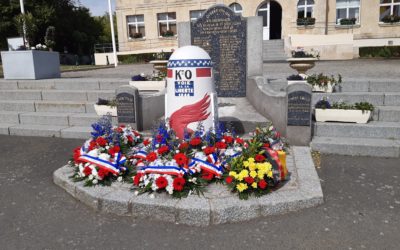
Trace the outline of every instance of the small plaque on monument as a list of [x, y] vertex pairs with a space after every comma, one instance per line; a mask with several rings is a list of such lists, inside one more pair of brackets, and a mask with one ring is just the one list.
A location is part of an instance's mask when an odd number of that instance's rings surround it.
[[292, 126], [311, 126], [311, 94], [307, 92], [303, 91], [295, 91], [288, 94], [288, 106], [287, 125]]
[[117, 110], [118, 123], [135, 124], [137, 123], [137, 107], [138, 95], [139, 97], [138, 91], [135, 87], [129, 86], [120, 86], [122, 87], [118, 88], [116, 92]]
[[242, 97], [246, 96], [247, 45], [247, 29], [246, 20], [239, 15], [235, 14], [230, 8], [222, 5], [217, 5], [208, 9], [201, 18], [191, 24], [191, 31], [192, 45], [201, 47], [209, 54], [213, 63], [214, 73], [214, 78], [216, 86], [216, 91], [219, 97]]

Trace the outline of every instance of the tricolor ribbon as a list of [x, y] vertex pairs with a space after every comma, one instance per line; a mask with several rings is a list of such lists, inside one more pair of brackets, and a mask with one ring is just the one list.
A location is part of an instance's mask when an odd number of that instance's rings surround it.
[[[126, 157], [124, 156], [120, 153], [116, 153], [114, 157], [114, 160], [109, 161], [101, 159], [98, 157], [91, 156], [85, 153], [83, 154], [81, 153], [81, 156], [78, 158], [83, 162], [85, 162], [93, 164], [99, 167], [107, 170], [112, 173], [112, 174], [117, 175], [123, 167], [123, 165], [126, 161]], [[81, 151], [82, 153], [84, 151], [81, 147]]]
[[279, 177], [280, 181], [284, 181], [286, 178], [288, 172], [286, 168], [283, 167], [279, 159], [278, 152], [271, 149], [267, 147], [265, 147], [266, 151], [266, 154], [268, 158], [273, 160], [272, 164], [274, 165], [274, 161], [276, 163], [278, 171], [279, 171]]
[[145, 174], [166, 174], [170, 175], [179, 176], [184, 175], [186, 172], [183, 168], [175, 166], [148, 166], [140, 169], [138, 172]]
[[147, 152], [145, 151], [139, 150], [141, 151], [139, 151], [135, 154], [132, 156], [135, 158], [141, 159], [145, 159], [147, 155]]
[[222, 174], [222, 168], [219, 162], [214, 160], [213, 160], [214, 156], [209, 158], [211, 158], [211, 159], [215, 164], [208, 162], [198, 158], [192, 158], [192, 162], [193, 162], [203, 170], [208, 171], [212, 173], [217, 176], [221, 176]]

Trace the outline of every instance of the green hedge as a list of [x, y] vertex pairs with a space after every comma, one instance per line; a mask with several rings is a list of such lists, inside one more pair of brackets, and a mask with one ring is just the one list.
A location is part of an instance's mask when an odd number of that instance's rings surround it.
[[382, 57], [387, 58], [396, 57], [400, 57], [400, 46], [385, 46], [381, 47], [362, 47], [359, 49], [359, 53], [360, 57]]
[[[118, 60], [121, 64], [125, 64], [142, 63], [148, 62], [152, 60], [158, 60], [157, 55], [156, 53], [144, 53], [146, 54], [141, 54], [123, 55], [118, 55]], [[164, 52], [165, 56], [163, 59], [167, 59], [170, 57], [171, 53]]]

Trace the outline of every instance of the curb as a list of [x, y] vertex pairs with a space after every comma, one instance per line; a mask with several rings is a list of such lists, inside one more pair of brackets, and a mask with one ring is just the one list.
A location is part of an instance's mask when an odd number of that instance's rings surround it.
[[310, 147], [293, 147], [291, 154], [287, 156], [287, 166], [291, 176], [289, 181], [279, 189], [267, 195], [257, 198], [252, 197], [247, 200], [239, 200], [236, 194], [231, 194], [227, 188], [219, 184], [213, 184], [209, 186], [203, 196], [192, 195], [186, 198], [176, 199], [170, 197], [164, 193], [155, 193], [155, 198], [148, 194], [136, 196], [130, 189], [131, 185], [124, 183], [114, 183], [109, 187], [98, 186], [94, 187], [84, 187], [82, 182], [74, 182], [69, 178], [73, 173], [73, 169], [67, 165], [55, 171], [53, 175], [53, 180], [55, 184], [61, 187], [75, 198], [98, 212], [110, 213], [121, 216], [131, 216], [135, 218], [158, 220], [195, 226], [205, 226], [251, 220], [255, 218], [285, 213], [315, 206], [323, 203], [323, 195], [319, 179], [311, 157]]

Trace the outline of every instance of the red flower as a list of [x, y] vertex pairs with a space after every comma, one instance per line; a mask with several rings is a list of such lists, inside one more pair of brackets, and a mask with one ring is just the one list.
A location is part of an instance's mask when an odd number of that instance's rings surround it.
[[223, 142], [216, 142], [215, 145], [216, 148], [220, 149], [224, 149], [228, 146]]
[[156, 142], [160, 143], [162, 141], [163, 137], [162, 135], [158, 134], [156, 137]]
[[73, 154], [73, 158], [75, 163], [78, 164], [82, 161], [79, 160], [79, 158], [81, 155], [80, 151], [80, 147], [78, 147], [74, 149]]
[[245, 177], [244, 180], [247, 184], [251, 185], [254, 181], [254, 178], [250, 177]]
[[163, 154], [168, 152], [169, 151], [169, 147], [165, 145], [163, 146], [162, 146], [157, 150], [158, 154]]
[[124, 130], [120, 127], [119, 127], [115, 130], [119, 133], [122, 133], [123, 131]]
[[237, 138], [236, 137], [235, 142], [239, 144], [243, 144], [244, 142], [245, 141], [241, 138]]
[[85, 176], [89, 176], [92, 172], [92, 169], [88, 166], [86, 166], [83, 170], [83, 174], [84, 172]]
[[95, 140], [91, 140], [89, 144], [89, 148], [88, 149], [89, 151], [93, 150], [96, 146], [97, 144]]
[[214, 174], [210, 172], [206, 171], [203, 172], [201, 177], [206, 180], [210, 181], [214, 178]]
[[166, 178], [162, 176], [158, 177], [156, 180], [156, 184], [159, 189], [165, 188], [168, 184], [168, 182]]
[[133, 137], [129, 135], [127, 137], [128, 142], [131, 143], [133, 142]]
[[103, 168], [100, 168], [98, 172], [98, 177], [99, 175], [100, 179], [105, 179], [103, 178], [109, 174], [109, 171]]
[[231, 184], [233, 181], [233, 177], [231, 176], [229, 176], [225, 178], [225, 182], [228, 184]]
[[150, 140], [148, 139], [147, 139], [143, 141], [144, 146], [146, 146], [150, 144]]
[[211, 154], [215, 152], [215, 147], [206, 147], [203, 151], [206, 155]]
[[123, 128], [127, 127], [123, 124], [120, 124], [119, 127]]
[[259, 181], [258, 184], [259, 187], [264, 190], [268, 185], [268, 183], [263, 179]]
[[178, 165], [183, 165], [188, 163], [188, 159], [185, 154], [181, 153], [179, 153], [174, 156], [174, 160], [176, 161]]
[[113, 158], [115, 154], [119, 152], [120, 152], [120, 147], [119, 146], [115, 146], [111, 148], [110, 148], [108, 152]]
[[147, 154], [146, 159], [148, 162], [152, 162], [156, 160], [157, 158], [157, 154], [155, 152], [151, 152]]
[[140, 173], [136, 174], [133, 178], [133, 182], [135, 186], [138, 186], [140, 182], [140, 180], [142, 176], [142, 175], [143, 174]]
[[182, 142], [179, 146], [179, 150], [184, 150], [188, 148], [189, 146], [190, 145], [186, 142]]
[[106, 146], [107, 142], [103, 137], [99, 137], [96, 139], [96, 143], [100, 146], [102, 147]]
[[233, 137], [229, 136], [223, 136], [223, 140], [224, 139], [226, 143], [231, 144], [233, 141]]
[[266, 158], [267, 157], [262, 156], [264, 155], [258, 154], [255, 156], [255, 161], [258, 162], [264, 162]]
[[200, 145], [202, 141], [201, 138], [197, 137], [194, 138], [190, 140], [190, 145], [192, 146], [196, 146]]
[[184, 188], [184, 184], [185, 186], [186, 180], [182, 177], [178, 177], [173, 180], [173, 186], [174, 190], [178, 191], [182, 191]]

